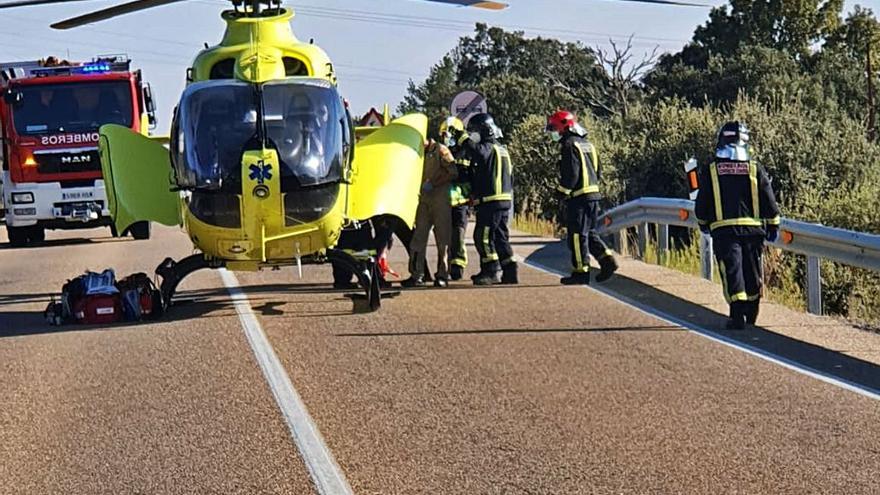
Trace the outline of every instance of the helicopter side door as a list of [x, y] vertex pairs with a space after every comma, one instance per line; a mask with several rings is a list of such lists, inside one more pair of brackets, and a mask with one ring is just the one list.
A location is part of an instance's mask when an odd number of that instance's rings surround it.
[[414, 225], [423, 169], [424, 145], [427, 129], [427, 118], [420, 114], [410, 114], [395, 120], [360, 140], [355, 146], [351, 184], [349, 188], [347, 215], [350, 219], [365, 220], [378, 215], [393, 215], [400, 218], [410, 226]]
[[133, 224], [140, 221], [151, 221], [170, 226], [181, 225], [179, 193], [172, 191], [170, 181], [171, 167], [168, 149], [163, 145], [161, 140], [152, 139], [123, 126], [108, 123], [100, 128], [100, 136], [99, 147], [109, 209], [118, 232], [123, 232]]

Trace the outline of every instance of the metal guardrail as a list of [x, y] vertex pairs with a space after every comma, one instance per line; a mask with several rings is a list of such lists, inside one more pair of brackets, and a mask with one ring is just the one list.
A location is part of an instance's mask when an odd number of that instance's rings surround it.
[[[808, 312], [822, 315], [820, 259], [825, 259], [844, 264], [880, 272], [880, 236], [782, 218], [779, 237], [771, 246], [807, 257], [807, 280]], [[628, 228], [637, 227], [639, 253], [642, 257], [648, 248], [649, 224], [657, 224], [658, 258], [662, 260], [669, 248], [668, 227], [672, 225], [698, 229], [693, 201], [683, 199], [653, 198], [648, 197], [635, 200], [613, 208], [600, 217], [600, 228], [596, 231], [601, 235], [614, 235], [615, 247], [619, 252], [626, 238], [620, 234]], [[711, 280], [714, 267], [711, 237], [702, 233], [700, 249], [702, 277]]]

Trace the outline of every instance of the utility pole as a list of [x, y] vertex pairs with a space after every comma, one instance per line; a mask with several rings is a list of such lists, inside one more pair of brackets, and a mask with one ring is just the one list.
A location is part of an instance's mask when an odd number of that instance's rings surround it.
[[873, 79], [873, 73], [871, 61], [871, 40], [869, 39], [867, 43], [866, 60], [867, 86], [868, 109], [869, 113], [868, 118], [868, 136], [869, 140], [873, 141], [876, 135], [875, 120], [874, 90]]

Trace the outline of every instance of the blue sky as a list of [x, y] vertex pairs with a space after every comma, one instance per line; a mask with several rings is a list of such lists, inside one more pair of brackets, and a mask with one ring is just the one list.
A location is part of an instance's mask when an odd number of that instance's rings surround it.
[[[507, 0], [511, 8], [501, 12], [462, 8], [413, 0], [303, 0], [284, 3], [298, 11], [293, 23], [295, 33], [302, 41], [312, 38], [328, 52], [338, 68], [341, 89], [357, 114], [387, 102], [395, 106], [404, 95], [408, 79], [423, 80], [432, 64], [455, 45], [459, 37], [470, 33], [476, 21], [523, 30], [529, 35], [541, 35], [582, 42], [590, 46], [607, 45], [609, 38], [623, 41], [633, 33], [636, 52], [651, 51], [655, 45], [662, 51], [676, 51], [690, 38], [695, 28], [706, 20], [709, 8], [663, 6], [606, 0]], [[33, 59], [55, 54], [82, 61], [96, 54], [127, 53], [152, 83], [159, 107], [160, 130], [167, 130], [171, 110], [184, 86], [185, 69], [203, 43], [215, 44], [220, 40], [224, 26], [218, 15], [227, 3], [220, 0], [193, 0], [152, 9], [69, 31], [54, 31], [47, 27], [51, 22], [117, 3], [100, 0], [79, 2], [68, 5], [39, 6], [5, 10], [0, 15], [0, 60]], [[880, 13], [880, 0], [847, 2], [848, 9], [858, 3]], [[708, 0], [709, 4], [720, 5], [725, 2]]]

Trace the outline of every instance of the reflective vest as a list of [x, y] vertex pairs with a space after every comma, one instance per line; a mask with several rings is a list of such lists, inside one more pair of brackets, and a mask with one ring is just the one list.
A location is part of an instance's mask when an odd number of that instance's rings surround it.
[[487, 159], [480, 159], [486, 163], [472, 162], [471, 166], [474, 167], [473, 192], [476, 196], [475, 203], [480, 204], [499, 201], [511, 201], [513, 197], [513, 185], [512, 164], [510, 156], [507, 150], [504, 146], [493, 143]]
[[712, 231], [725, 227], [749, 227], [762, 228], [767, 225], [780, 225], [780, 219], [778, 207], [766, 173], [752, 161], [719, 161], [711, 163], [703, 173], [704, 177], [697, 199], [696, 215], [700, 224], [709, 226]]
[[599, 194], [599, 164], [596, 149], [592, 144], [582, 138], [572, 136], [563, 146], [563, 156], [560, 164], [561, 172], [560, 182], [555, 189], [571, 198], [591, 193]]

